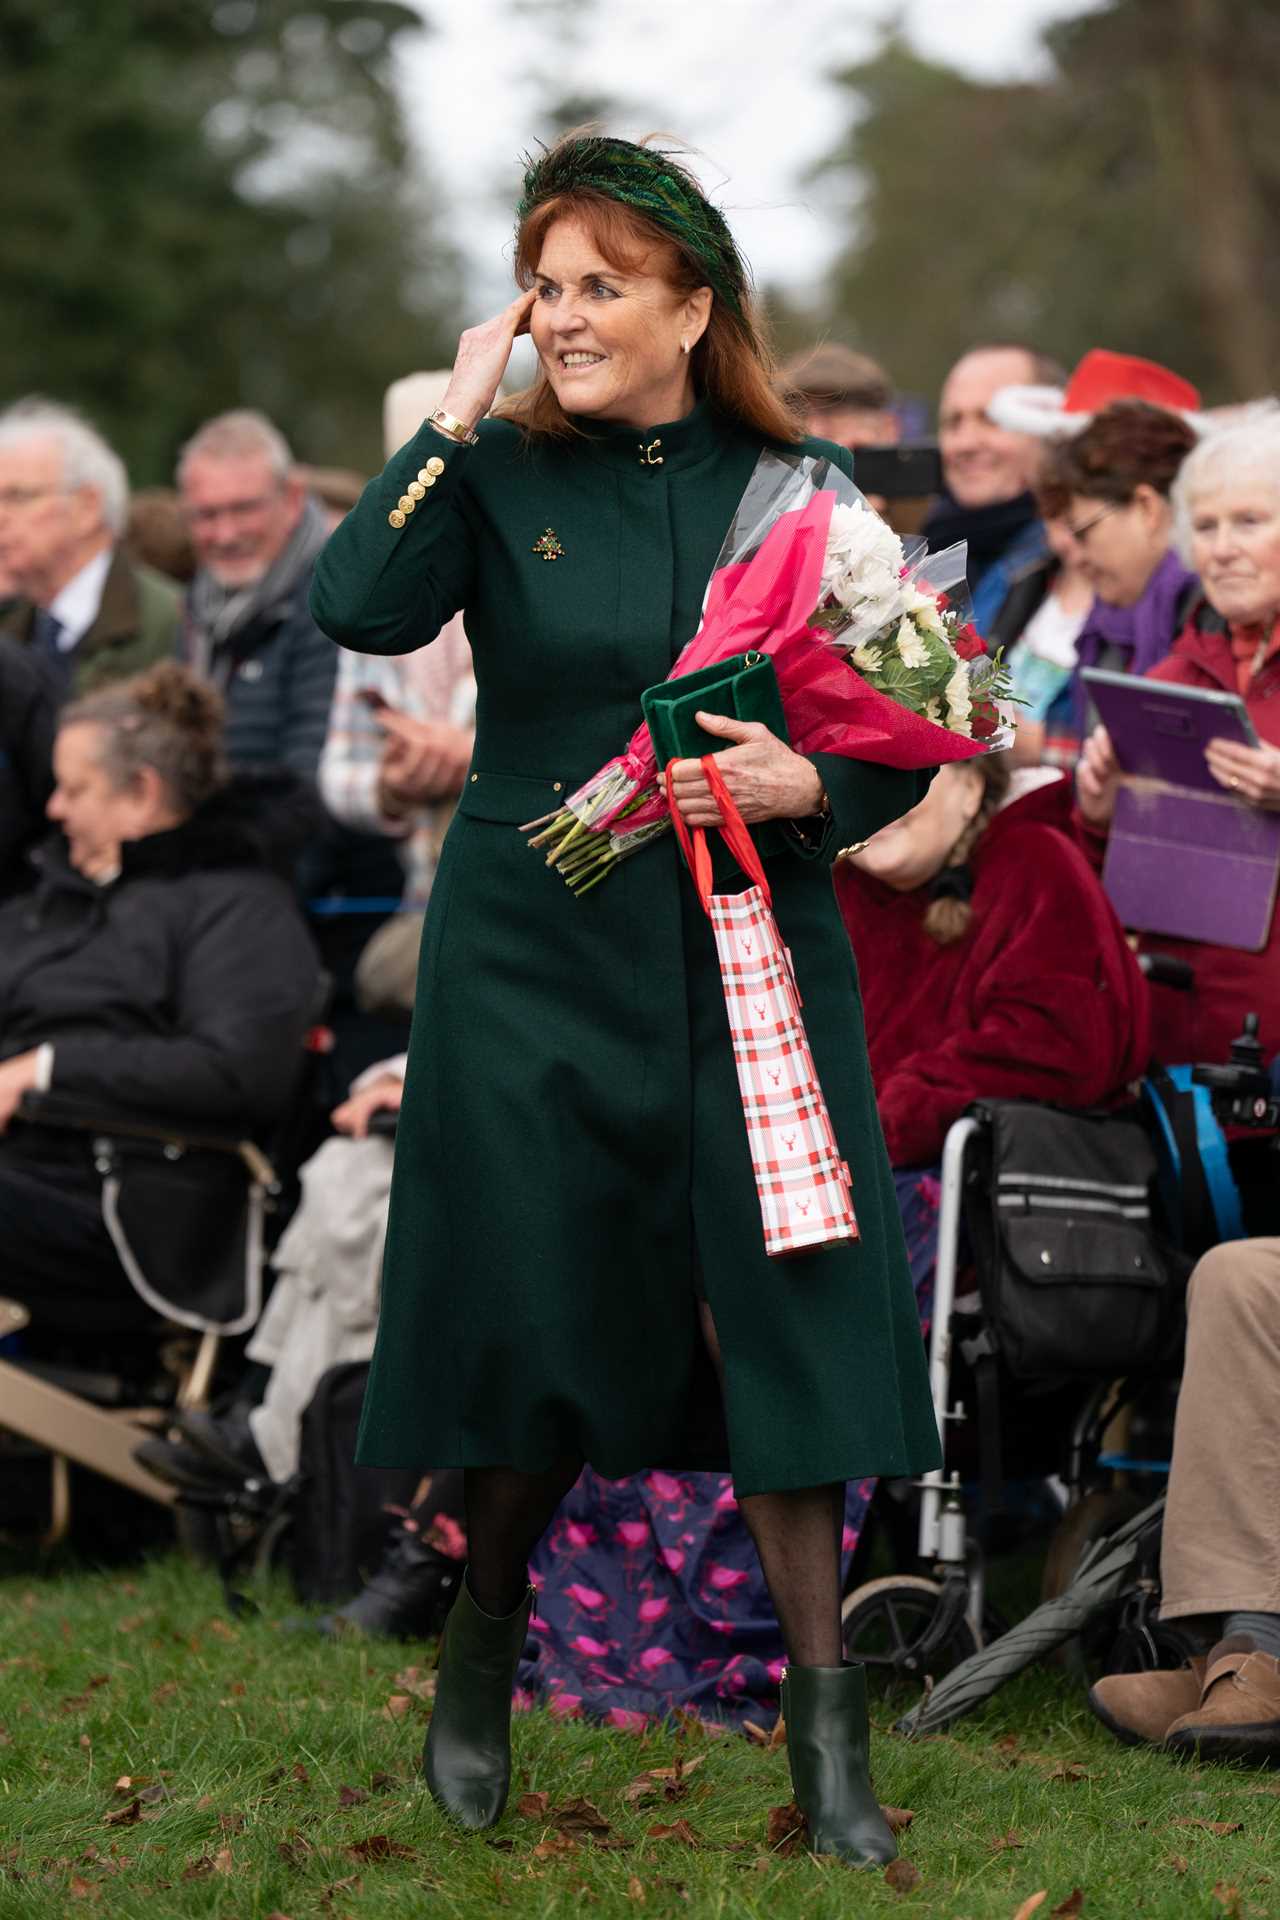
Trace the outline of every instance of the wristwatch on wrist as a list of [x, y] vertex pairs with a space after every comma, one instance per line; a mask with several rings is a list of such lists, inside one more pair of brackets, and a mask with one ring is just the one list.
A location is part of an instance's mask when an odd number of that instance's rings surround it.
[[473, 445], [478, 444], [478, 434], [467, 426], [465, 422], [439, 407], [428, 416], [427, 423], [444, 437], [458, 444]]

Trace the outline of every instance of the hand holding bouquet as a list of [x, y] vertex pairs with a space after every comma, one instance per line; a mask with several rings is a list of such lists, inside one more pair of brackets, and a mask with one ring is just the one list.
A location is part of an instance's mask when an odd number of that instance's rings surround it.
[[[998, 704], [1011, 698], [1007, 673], [963, 620], [953, 594], [964, 580], [964, 545], [935, 556], [908, 557], [901, 542], [839, 471], [822, 459], [763, 453], [743, 496], [706, 595], [701, 626], [675, 662], [670, 681], [739, 655], [764, 654], [774, 663], [791, 748], [801, 755], [824, 752], [905, 768], [921, 768], [1007, 746], [1013, 733]], [[588, 891], [618, 863], [670, 828], [670, 816], [648, 727], [642, 722], [625, 750], [575, 792], [561, 810], [526, 827], [575, 892]]]

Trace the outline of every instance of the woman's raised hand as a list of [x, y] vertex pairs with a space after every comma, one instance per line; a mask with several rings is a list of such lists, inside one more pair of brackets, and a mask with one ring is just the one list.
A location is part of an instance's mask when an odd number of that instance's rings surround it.
[[470, 430], [489, 413], [507, 367], [515, 338], [528, 331], [529, 316], [537, 294], [532, 288], [516, 297], [499, 315], [461, 334], [449, 385], [442, 403], [443, 410], [462, 420]]
[[1090, 825], [1104, 829], [1110, 822], [1122, 774], [1106, 729], [1098, 725], [1086, 739], [1076, 771], [1077, 799], [1081, 814]]

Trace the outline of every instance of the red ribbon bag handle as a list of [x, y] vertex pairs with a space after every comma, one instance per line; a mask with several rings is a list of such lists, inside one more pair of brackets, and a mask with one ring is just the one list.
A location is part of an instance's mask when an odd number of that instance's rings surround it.
[[[700, 763], [721, 815], [720, 833], [742, 870], [761, 891], [767, 905], [771, 905], [771, 891], [757, 850], [746, 824], [727, 790], [713, 755], [706, 755]], [[673, 799], [673, 761], [669, 761], [666, 770], [666, 795], [673, 826], [691, 872], [700, 901], [708, 914], [712, 883], [712, 860], [704, 828], [696, 828], [691, 833]]]

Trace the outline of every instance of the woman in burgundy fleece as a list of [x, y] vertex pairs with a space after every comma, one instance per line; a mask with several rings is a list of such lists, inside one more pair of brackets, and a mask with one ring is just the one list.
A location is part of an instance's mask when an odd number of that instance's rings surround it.
[[859, 970], [878, 1109], [890, 1158], [896, 1170], [936, 1164], [948, 1129], [972, 1101], [983, 1097], [1039, 1100], [1065, 1106], [1089, 1106], [1116, 1100], [1145, 1067], [1149, 1049], [1147, 988], [1101, 887], [1069, 833], [1072, 789], [1064, 776], [1050, 770], [1025, 771], [1012, 798], [1007, 760], [998, 756], [944, 767], [921, 804], [837, 865], [835, 886]]
[[[1241, 695], [1262, 745], [1257, 750], [1224, 741], [1209, 744], [1208, 767], [1221, 786], [1247, 804], [1269, 810], [1280, 810], [1280, 410], [1270, 410], [1218, 430], [1200, 444], [1184, 463], [1173, 491], [1176, 522], [1183, 551], [1200, 575], [1205, 595], [1170, 652], [1149, 677]], [[1261, 953], [1143, 934], [1138, 950], [1172, 954], [1191, 964], [1196, 978], [1192, 994], [1161, 987], [1152, 988], [1153, 1050], [1165, 1062], [1222, 1061], [1247, 1012], [1259, 1013], [1261, 1041], [1268, 1060], [1280, 1050], [1280, 914], [1273, 914], [1269, 938]], [[1089, 858], [1100, 867], [1121, 773], [1104, 729], [1089, 737], [1077, 773], [1078, 823]]]

